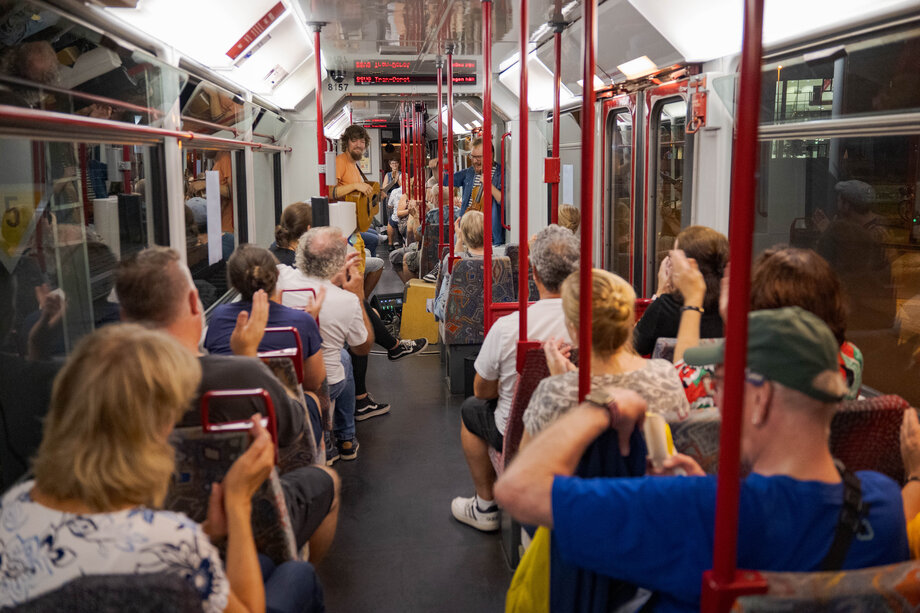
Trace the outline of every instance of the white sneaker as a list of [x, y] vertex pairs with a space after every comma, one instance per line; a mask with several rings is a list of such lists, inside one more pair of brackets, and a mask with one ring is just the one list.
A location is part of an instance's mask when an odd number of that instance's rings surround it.
[[478, 508], [476, 502], [476, 496], [468, 498], [458, 497], [453, 499], [451, 503], [451, 511], [455, 519], [463, 523], [473, 527], [481, 531], [488, 532], [494, 531], [500, 529], [500, 512], [496, 504], [484, 511]]

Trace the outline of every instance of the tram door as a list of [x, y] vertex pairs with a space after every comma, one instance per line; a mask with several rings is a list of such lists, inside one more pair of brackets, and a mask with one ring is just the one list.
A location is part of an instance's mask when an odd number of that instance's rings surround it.
[[602, 225], [603, 267], [629, 281], [639, 291], [635, 255], [636, 241], [636, 214], [634, 186], [636, 174], [635, 156], [636, 148], [634, 125], [637, 125], [635, 95], [622, 95], [605, 102], [603, 108], [605, 129], [603, 150], [604, 168], [604, 217]]
[[692, 138], [686, 132], [688, 109], [687, 80], [682, 80], [664, 84], [645, 92], [645, 105], [648, 112], [646, 161], [648, 168], [646, 185], [648, 222], [644, 236], [648, 243], [643, 249], [645, 264], [642, 295], [649, 296], [656, 291], [657, 273], [663, 260], [674, 246], [675, 240], [680, 231], [691, 223], [690, 206], [692, 171]]

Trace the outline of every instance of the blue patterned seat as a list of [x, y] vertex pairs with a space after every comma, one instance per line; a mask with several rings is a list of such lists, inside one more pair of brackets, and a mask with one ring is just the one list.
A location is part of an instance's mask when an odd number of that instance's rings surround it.
[[[443, 337], [448, 365], [450, 390], [455, 393], [463, 389], [464, 371], [464, 357], [477, 354], [484, 338], [483, 271], [483, 260], [478, 258], [460, 259], [455, 262], [448, 291], [443, 329]], [[510, 261], [507, 257], [495, 257], [492, 262], [493, 302], [513, 302]]]
[[[519, 245], [506, 245], [505, 250], [505, 255], [510, 258], [513, 287], [513, 295], [515, 301], [519, 300], [519, 294], [518, 290], [519, 286]], [[532, 268], [528, 265], [529, 291], [529, 296], [528, 301], [533, 302], [539, 300], [539, 294], [532, 272]]]
[[[212, 483], [221, 481], [232, 463], [248, 448], [248, 432], [243, 431], [204, 433], [200, 427], [174, 428], [170, 440], [176, 450], [176, 470], [163, 508], [182, 512], [200, 524], [206, 518], [210, 487]], [[252, 527], [257, 550], [272, 559], [276, 564], [298, 559], [296, 545], [277, 469], [273, 468], [272, 472], [252, 498]]]
[[[419, 254], [419, 275], [422, 276], [431, 271], [438, 262], [438, 249], [439, 237], [438, 226], [436, 221], [433, 223], [427, 223], [422, 238]], [[448, 225], [445, 221], [444, 229], [445, 245], [448, 239]]]
[[147, 573], [143, 574], [120, 574], [86, 575], [69, 582], [59, 588], [12, 608], [0, 608], [1, 612], [36, 613], [57, 613], [65, 610], [71, 613], [94, 613], [120, 611], [130, 611], [134, 613], [158, 613], [162, 611], [181, 613], [200, 613], [202, 609], [201, 597], [190, 582], [180, 575], [165, 573]]

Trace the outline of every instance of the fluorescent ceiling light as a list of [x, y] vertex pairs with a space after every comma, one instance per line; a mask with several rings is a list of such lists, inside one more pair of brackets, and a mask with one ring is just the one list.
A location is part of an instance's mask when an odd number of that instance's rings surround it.
[[346, 105], [334, 119], [324, 126], [324, 136], [333, 140], [333, 141], [338, 139], [350, 123], [349, 117], [350, 117], [347, 106]]
[[475, 127], [477, 127], [477, 128], [482, 126], [482, 124], [479, 120], [475, 119], [470, 123]]
[[468, 124], [463, 124], [464, 129], [467, 131], [471, 131], [473, 128], [474, 127], [469, 124], [467, 123]]
[[520, 52], [516, 51], [510, 56], [504, 60], [500, 62], [499, 67], [499, 73], [503, 72], [515, 64], [519, 62], [520, 58]]
[[[553, 108], [554, 98], [554, 75], [544, 63], [537, 57], [536, 52], [531, 52], [528, 56], [528, 105], [531, 110], [547, 110]], [[520, 86], [520, 64], [519, 62], [498, 75], [500, 82], [517, 96], [519, 96]], [[577, 99], [563, 83], [560, 90], [560, 104], [565, 105]]]
[[[463, 125], [459, 124], [456, 119], [453, 119], [453, 133], [458, 134], [466, 133], [470, 131], [469, 129], [465, 129]], [[446, 126], [448, 125], [448, 120], [447, 107], [446, 105], [441, 108], [441, 117], [443, 125]]]
[[[628, 0], [642, 16], [670, 42], [688, 62], [700, 62], [739, 53], [741, 48], [743, 13], [743, 3], [733, 0]], [[826, 32], [840, 26], [867, 22], [909, 8], [917, 9], [915, 0], [793, 0], [771, 0], [765, 3], [763, 35], [763, 46], [771, 46], [803, 36]]]
[[633, 60], [617, 65], [618, 70], [624, 74], [628, 79], [635, 79], [655, 72], [658, 68], [654, 62], [646, 56], [642, 56]]
[[[605, 86], [604, 82], [596, 75], [594, 75], [593, 81], [595, 89], [599, 89]], [[577, 81], [577, 83], [580, 87], [584, 88], [584, 80], [582, 79]]]

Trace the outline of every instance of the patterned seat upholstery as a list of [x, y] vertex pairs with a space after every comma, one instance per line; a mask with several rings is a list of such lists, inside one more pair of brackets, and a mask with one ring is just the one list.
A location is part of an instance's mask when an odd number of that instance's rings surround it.
[[[651, 356], [652, 359], [665, 359], [673, 363], [674, 354], [677, 339], [672, 337], [659, 337], [656, 341], [655, 347]], [[700, 345], [704, 345], [719, 342], [725, 340], [722, 338], [702, 338], [699, 342]], [[640, 302], [637, 298], [636, 304], [637, 314]]]
[[[454, 264], [445, 311], [445, 341], [448, 345], [455, 344], [471, 344], [482, 343], [484, 339], [483, 326], [484, 318], [483, 295], [483, 259], [460, 259]], [[492, 262], [493, 302], [513, 302], [510, 263], [507, 257], [495, 257]]]
[[[170, 439], [176, 450], [176, 470], [163, 508], [184, 513], [196, 522], [203, 522], [206, 518], [210, 487], [212, 483], [221, 481], [234, 460], [242, 454], [248, 446], [248, 433], [244, 431], [213, 433], [203, 433], [200, 427], [175, 428]], [[272, 559], [276, 564], [298, 559], [295, 541], [277, 469], [275, 468], [253, 497], [252, 502], [252, 526], [257, 550]]]
[[698, 463], [707, 474], [716, 474], [718, 469], [721, 420], [721, 416], [718, 408], [709, 408], [691, 412], [689, 417], [685, 421], [669, 423], [675, 450], [691, 457]]
[[13, 608], [1, 607], [1, 612], [36, 613], [58, 613], [65, 610], [71, 613], [93, 613], [123, 611], [135, 613], [158, 613], [164, 611], [183, 613], [202, 613], [202, 600], [192, 584], [179, 574], [161, 573], [121, 574], [86, 575], [69, 582], [61, 587]]
[[904, 413], [911, 405], [898, 395], [884, 395], [873, 398], [842, 402], [833, 419], [830, 437], [830, 446], [832, 454], [839, 459], [852, 471], [863, 470], [874, 470], [887, 475], [899, 483], [903, 483], [905, 478], [899, 444], [899, 433]]
[[[438, 262], [437, 254], [439, 241], [439, 234], [437, 222], [432, 223], [427, 223], [422, 238], [419, 254], [419, 274], [424, 275], [431, 271]], [[445, 221], [444, 228], [445, 243], [449, 232], [448, 224]]]
[[895, 612], [916, 611], [920, 602], [920, 562], [911, 561], [890, 565], [856, 570], [804, 573], [785, 573], [767, 572], [761, 573], [768, 583], [768, 593], [761, 595], [745, 596], [738, 599], [732, 609], [737, 613], [754, 613], [784, 611], [803, 613]]
[[[519, 255], [520, 251], [518, 245], [506, 245], [505, 250], [505, 255], [510, 258], [513, 287], [513, 293], [515, 301], [519, 300]], [[529, 296], [528, 301], [533, 302], [539, 300], [539, 293], [532, 274], [532, 269], [528, 266], [529, 288]]]

